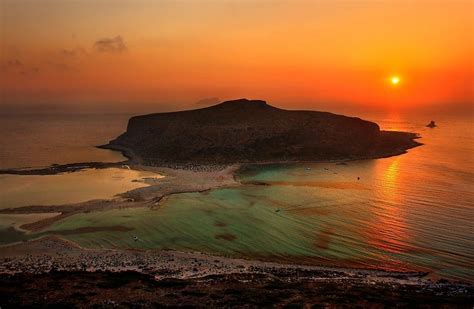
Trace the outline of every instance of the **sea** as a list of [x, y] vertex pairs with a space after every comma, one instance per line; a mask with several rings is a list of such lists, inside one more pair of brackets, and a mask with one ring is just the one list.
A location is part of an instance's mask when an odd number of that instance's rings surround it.
[[[474, 282], [474, 130], [472, 118], [439, 116], [436, 128], [427, 128], [428, 119], [393, 114], [382, 117], [360, 117], [378, 123], [382, 129], [419, 133], [421, 145], [401, 155], [387, 158], [344, 162], [250, 165], [241, 168], [235, 176], [244, 184], [238, 187], [214, 189], [206, 192], [176, 194], [165, 200], [159, 210], [140, 208], [114, 210], [98, 213], [78, 214], [57, 222], [40, 234], [53, 234], [88, 226], [126, 226], [123, 232], [102, 230], [92, 233], [64, 233], [64, 237], [85, 247], [102, 248], [195, 250], [219, 255], [324, 265], [429, 272], [432, 277]], [[95, 148], [124, 132], [130, 114], [39, 115], [0, 115], [0, 168], [28, 168], [68, 163], [97, 161], [118, 162], [125, 160], [119, 152]], [[131, 170], [116, 169], [107, 171], [89, 170], [76, 173], [50, 176], [28, 176], [0, 175], [0, 209], [36, 204], [61, 204], [97, 198], [105, 198], [142, 184], [136, 180], [147, 176]], [[36, 220], [28, 215], [0, 215], [0, 245], [38, 236], [33, 233], [18, 237], [20, 223]], [[16, 229], [16, 237], [12, 237], [12, 228]]]

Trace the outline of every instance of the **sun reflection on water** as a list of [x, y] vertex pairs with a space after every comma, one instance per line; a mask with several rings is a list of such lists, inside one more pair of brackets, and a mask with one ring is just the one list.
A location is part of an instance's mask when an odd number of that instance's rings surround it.
[[406, 252], [408, 248], [407, 246], [410, 236], [408, 232], [406, 220], [406, 213], [403, 207], [403, 197], [399, 192], [400, 186], [402, 185], [399, 177], [400, 171], [400, 161], [397, 157], [387, 166], [383, 166], [381, 172], [381, 195], [373, 212], [375, 216], [373, 223], [370, 226], [368, 231], [369, 241], [372, 245], [383, 251], [394, 253], [399, 253]]
[[383, 175], [383, 180], [382, 189], [384, 195], [390, 200], [397, 199], [398, 176], [399, 174], [399, 159], [397, 158], [391, 163], [385, 171]]

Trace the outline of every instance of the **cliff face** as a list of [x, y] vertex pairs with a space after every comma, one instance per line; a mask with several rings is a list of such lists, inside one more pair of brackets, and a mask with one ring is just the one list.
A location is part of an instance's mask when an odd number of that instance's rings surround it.
[[396, 154], [418, 144], [412, 140], [415, 136], [409, 133], [399, 133], [381, 132], [377, 124], [359, 119], [324, 112], [283, 110], [268, 105], [265, 101], [241, 99], [222, 103], [211, 107], [195, 110], [139, 116], [131, 118], [126, 132], [105, 147], [126, 149], [130, 150], [146, 164], [222, 164], [240, 162], [285, 161], [311, 161], [333, 159], [349, 159]]

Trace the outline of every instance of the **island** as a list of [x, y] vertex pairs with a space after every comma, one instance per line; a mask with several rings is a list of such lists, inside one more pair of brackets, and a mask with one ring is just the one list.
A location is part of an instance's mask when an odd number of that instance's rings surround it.
[[377, 124], [357, 118], [344, 116], [326, 112], [291, 110], [286, 110], [274, 107], [261, 100], [240, 99], [225, 102], [206, 108], [184, 111], [152, 114], [133, 117], [129, 120], [126, 132], [102, 147], [121, 151], [127, 156], [138, 163], [150, 166], [164, 166], [183, 167], [201, 165], [225, 165], [237, 163], [280, 162], [342, 160], [377, 158], [401, 154], [410, 148], [420, 145], [416, 140], [417, 135], [413, 133], [388, 131], [382, 131]]

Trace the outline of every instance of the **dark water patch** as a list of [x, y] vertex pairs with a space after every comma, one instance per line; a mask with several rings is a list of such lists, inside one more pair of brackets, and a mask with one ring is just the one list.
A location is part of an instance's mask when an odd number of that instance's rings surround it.
[[341, 189], [364, 190], [368, 190], [370, 189], [359, 183], [355, 182], [338, 182], [316, 181], [276, 181], [274, 182], [269, 182], [268, 185], [281, 186], [307, 187], [315, 187], [331, 189]]
[[246, 181], [244, 182], [241, 183], [245, 185], [264, 186], [270, 186], [270, 183], [259, 181]]
[[318, 249], [327, 250], [329, 249], [329, 246], [331, 242], [332, 237], [334, 234], [334, 228], [329, 227], [325, 227], [318, 235], [316, 239], [315, 244]]
[[321, 217], [323, 216], [327, 216], [331, 214], [331, 210], [330, 209], [326, 207], [316, 206], [311, 206], [307, 207], [303, 206], [301, 207], [295, 206], [294, 206], [284, 209], [284, 211], [293, 213], [302, 216], [317, 216]]
[[48, 167], [35, 169], [0, 169], [0, 174], [23, 175], [55, 175], [63, 173], [68, 173], [75, 172], [87, 169], [103, 169], [113, 167], [119, 167], [122, 163], [87, 162], [81, 163], [74, 163], [66, 164], [62, 165], [54, 164]]
[[267, 164], [247, 164], [243, 165], [236, 171], [235, 176], [239, 179], [244, 177], [245, 178], [251, 178], [251, 177], [259, 175], [262, 171], [269, 171], [269, 170], [273, 171], [284, 170], [291, 166], [298, 165], [295, 163], [269, 163]]
[[69, 235], [84, 234], [89, 233], [113, 231], [114, 232], [128, 232], [134, 230], [134, 228], [127, 227], [123, 226], [100, 226], [96, 227], [83, 227], [75, 229], [60, 230], [49, 232], [51, 234], [55, 234], [65, 236]]
[[29, 235], [12, 227], [9, 227], [4, 229], [0, 229], [0, 245], [10, 244], [11, 243], [23, 241], [27, 241], [31, 237]]
[[222, 234], [217, 234], [215, 237], [215, 239], [220, 239], [228, 241], [233, 241], [237, 239], [238, 238], [234, 235], [229, 233], [224, 233]]
[[287, 202], [283, 202], [279, 199], [267, 197], [265, 197], [265, 202], [268, 202], [269, 204], [269, 205], [278, 207], [278, 209], [286, 209], [286, 208], [291, 206], [292, 205]]

